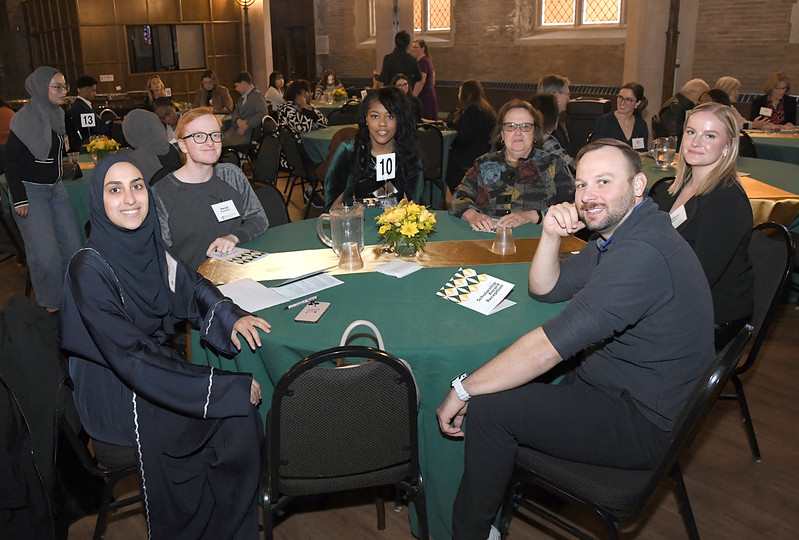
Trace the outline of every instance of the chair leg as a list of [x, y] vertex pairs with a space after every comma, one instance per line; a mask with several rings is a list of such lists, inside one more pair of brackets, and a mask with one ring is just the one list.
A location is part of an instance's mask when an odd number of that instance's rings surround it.
[[385, 520], [385, 500], [383, 494], [382, 487], [375, 487], [376, 494], [375, 501], [377, 513], [377, 529], [381, 531], [386, 529]]
[[522, 495], [524, 488], [524, 483], [512, 479], [506, 490], [500, 516], [499, 525], [499, 529], [502, 539], [506, 538], [509, 533], [510, 523], [514, 516], [517, 504], [515, 503]]
[[418, 475], [416, 485], [414, 490], [412, 493], [414, 506], [416, 510], [418, 520], [419, 532], [419, 540], [429, 540], [429, 534], [428, 519], [426, 507], [426, 498], [423, 479], [420, 471]]
[[761, 457], [758, 444], [756, 438], [750, 413], [745, 396], [743, 385], [737, 374], [733, 373], [730, 380], [733, 382], [741, 412], [741, 420], [746, 431], [751, 451], [755, 462], [761, 462]]
[[669, 474], [674, 482], [676, 495], [678, 504], [678, 508], [682, 517], [689, 539], [694, 540], [699, 540], [699, 534], [690, 503], [679, 463], [676, 463]]
[[113, 496], [113, 490], [118, 480], [114, 478], [109, 478], [106, 482], [101, 505], [98, 512], [98, 516], [93, 534], [93, 540], [102, 540], [104, 537], [106, 523], [108, 514]]

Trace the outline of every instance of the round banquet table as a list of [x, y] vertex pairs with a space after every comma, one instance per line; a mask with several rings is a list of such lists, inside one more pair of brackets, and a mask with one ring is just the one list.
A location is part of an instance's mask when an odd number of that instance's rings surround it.
[[766, 133], [762, 131], [752, 130], [746, 132], [750, 135], [754, 144], [759, 159], [764, 159], [777, 161], [799, 165], [799, 135], [795, 135], [791, 133]]
[[[258, 312], [273, 326], [271, 334], [263, 336], [263, 346], [255, 352], [246, 349], [231, 359], [221, 357], [201, 344], [196, 330], [191, 333], [191, 361], [233, 371], [251, 372], [261, 385], [264, 397], [259, 411], [265, 419], [274, 387], [287, 368], [311, 353], [338, 345], [344, 329], [354, 320], [365, 319], [374, 323], [384, 336], [386, 350], [408, 361], [417, 380], [420, 392], [419, 429], [419, 452], [426, 492], [430, 531], [434, 538], [451, 538], [451, 511], [463, 468], [463, 441], [448, 439], [440, 434], [435, 411], [450, 388], [450, 381], [458, 375], [476, 369], [523, 335], [559, 313], [564, 305], [534, 302], [526, 293], [529, 262], [508, 264], [472, 265], [475, 269], [516, 284], [508, 298], [518, 303], [488, 317], [435, 295], [458, 267], [424, 268], [401, 279], [374, 272], [337, 275], [345, 284], [318, 292], [320, 300], [332, 303], [326, 314], [315, 324], [298, 323], [293, 320], [299, 309], [285, 310], [279, 305]], [[270, 253], [325, 248], [315, 232], [315, 220], [306, 220], [274, 228], [245, 246]], [[438, 211], [436, 232], [429, 240], [491, 240], [493, 235], [472, 231], [467, 222]], [[375, 209], [367, 209], [365, 245], [379, 244], [374, 223]], [[527, 224], [514, 230], [515, 238], [536, 238], [540, 236], [541, 226]], [[363, 338], [353, 343], [375, 346], [373, 341]], [[532, 260], [531, 252], [518, 260]]]

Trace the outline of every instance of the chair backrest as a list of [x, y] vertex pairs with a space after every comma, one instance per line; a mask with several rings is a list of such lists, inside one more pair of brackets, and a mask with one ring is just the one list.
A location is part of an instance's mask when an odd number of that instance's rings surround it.
[[736, 373], [742, 373], [749, 369], [754, 362], [763, 343], [785, 287], [792, 272], [794, 261], [794, 247], [790, 233], [783, 225], [771, 222], [754, 226], [749, 245], [749, 257], [753, 265], [754, 281], [753, 288], [754, 306], [751, 324], [756, 331], [753, 343], [745, 362], [736, 369]]
[[111, 109], [105, 109], [100, 112], [100, 118], [103, 122], [108, 123], [113, 121], [119, 118], [115, 111]]
[[279, 130], [279, 139], [282, 146], [282, 150], [288, 164], [291, 168], [296, 176], [308, 180], [317, 181], [315, 173], [308, 165], [310, 160], [303, 156], [304, 151], [296, 140], [291, 130], [286, 126], [281, 126]]
[[654, 183], [651, 187], [648, 192], [648, 196], [654, 199], [659, 192], [668, 190], [672, 184], [675, 179], [675, 176], [668, 176], [662, 178]]
[[757, 154], [756, 147], [752, 139], [747, 132], [741, 131], [739, 138], [739, 156], [745, 157], [758, 158]]
[[109, 136], [120, 144], [120, 147], [128, 147], [130, 146], [126, 140], [122, 128], [122, 120], [117, 118], [108, 123], [109, 131]]
[[420, 156], [422, 160], [424, 180], [437, 180], [441, 178], [443, 162], [443, 136], [439, 128], [430, 124], [419, 124], [417, 131], [417, 145]]
[[[345, 490], [390, 483], [397, 480], [376, 481], [374, 474], [366, 479], [365, 474], [395, 469], [402, 466], [418, 467], [417, 394], [413, 376], [406, 364], [388, 353], [374, 348], [358, 346], [343, 346], [318, 352], [299, 362], [286, 372], [276, 386], [267, 423], [267, 443], [269, 447], [269, 488], [271, 492], [297, 495], [342, 489], [341, 479], [348, 478]], [[341, 358], [351, 361], [356, 359], [364, 362], [337, 369], [335, 362]]]
[[669, 134], [665, 127], [662, 123], [660, 119], [658, 113], [652, 117], [651, 122], [651, 128], [652, 126], [651, 134], [651, 138], [655, 139], [660, 137], [669, 136]]
[[291, 222], [286, 205], [285, 199], [281, 193], [273, 183], [267, 183], [253, 190], [266, 213], [269, 229]]
[[253, 173], [253, 181], [266, 184], [273, 184], [276, 182], [279, 169], [280, 160], [281, 144], [280, 139], [275, 135], [271, 134], [264, 137], [259, 147], [256, 161]]
[[354, 110], [345, 110], [343, 105], [342, 108], [332, 110], [328, 116], [328, 125], [330, 126], [354, 124], [358, 121]]
[[361, 102], [357, 99], [351, 98], [340, 108], [344, 111], [352, 114], [357, 114], [357, 112], [361, 106]]
[[697, 382], [686, 404], [671, 430], [668, 442], [654, 468], [647, 486], [635, 501], [631, 508], [627, 508], [625, 514], [637, 516], [646, 504], [662, 479], [667, 476], [676, 464], [683, 449], [690, 443], [732, 374], [753, 334], [753, 328], [749, 325], [745, 325], [734, 339], [722, 350]]

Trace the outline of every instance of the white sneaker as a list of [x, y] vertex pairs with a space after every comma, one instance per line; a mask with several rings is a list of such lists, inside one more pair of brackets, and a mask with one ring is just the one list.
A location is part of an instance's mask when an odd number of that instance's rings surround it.
[[491, 529], [488, 536], [486, 540], [501, 540], [501, 536], [500, 532], [495, 526], [491, 525]]

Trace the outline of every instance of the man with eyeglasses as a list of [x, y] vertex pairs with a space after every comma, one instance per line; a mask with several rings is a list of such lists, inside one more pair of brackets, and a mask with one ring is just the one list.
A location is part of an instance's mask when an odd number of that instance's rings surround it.
[[[614, 139], [603, 139], [585, 146], [578, 154], [574, 201], [552, 206], [544, 218], [541, 237], [529, 271], [529, 294], [540, 302], [568, 302], [560, 314], [524, 336], [473, 373], [458, 376], [437, 412], [441, 431], [449, 437], [465, 437], [465, 468], [453, 509], [453, 539], [500, 539], [492, 524], [511, 476], [519, 444], [567, 460], [624, 469], [650, 469], [667, 443], [671, 429], [697, 381], [715, 356], [713, 341], [713, 308], [708, 284], [695, 253], [672, 226], [669, 217], [644, 195], [647, 182], [640, 157], [630, 146]], [[585, 228], [600, 234], [575, 256], [560, 260], [561, 239]], [[534, 380], [570, 358], [573, 366], [558, 385]]]
[[542, 94], [553, 94], [556, 98], [560, 117], [559, 121], [551, 135], [557, 139], [561, 146], [571, 157], [575, 157], [576, 151], [572, 145], [568, 133], [565, 126], [566, 122], [565, 113], [571, 96], [569, 79], [563, 76], [555, 74], [550, 74], [540, 79], [538, 83], [537, 93]]
[[711, 89], [703, 79], [696, 78], [687, 82], [678, 93], [666, 101], [658, 114], [652, 118], [652, 139], [663, 137], [677, 136], [677, 149], [680, 145], [686, 116], [689, 111], [699, 104], [701, 95]]
[[196, 270], [210, 255], [230, 253], [238, 244], [246, 242], [267, 231], [268, 223], [264, 210], [240, 168], [230, 163], [216, 163], [221, 154], [223, 136], [220, 123], [209, 106], [192, 110], [182, 115], [177, 127], [178, 144], [187, 159], [184, 166], [166, 176], [152, 187], [164, 241], [189, 268]]

